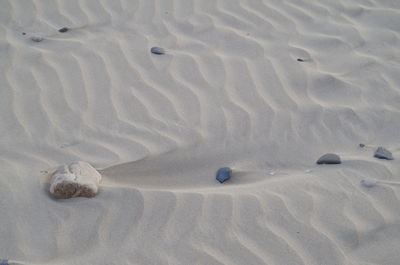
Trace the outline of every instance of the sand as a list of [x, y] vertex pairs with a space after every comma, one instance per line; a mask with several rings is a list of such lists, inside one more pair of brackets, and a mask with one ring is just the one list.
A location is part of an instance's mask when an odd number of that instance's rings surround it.
[[[310, 0], [238, 0], [163, 0], [101, 0], [2, 0], [0, 6], [0, 259], [8, 259], [17, 264], [144, 264], [207, 264], [336, 265], [341, 264], [398, 265], [400, 258], [400, 181], [400, 70], [400, 2], [385, 0], [314, 1]], [[56, 167], [74, 161], [86, 161], [99, 170], [103, 177], [99, 194], [94, 198], [54, 199], [44, 178]], [[316, 160], [325, 153], [337, 153], [342, 159], [341, 165], [316, 165]], [[217, 170], [223, 167], [233, 168], [232, 178], [222, 184], [215, 180]], [[375, 159], [372, 154], [379, 145], [393, 153], [394, 161]], [[377, 179], [376, 185], [365, 187], [359, 182], [366, 178]], [[161, 47], [167, 52], [162, 55], [151, 54], [150, 47]], [[39, 42], [31, 41], [32, 36], [44, 38]], [[57, 31], [64, 27], [70, 29], [64, 33]]]

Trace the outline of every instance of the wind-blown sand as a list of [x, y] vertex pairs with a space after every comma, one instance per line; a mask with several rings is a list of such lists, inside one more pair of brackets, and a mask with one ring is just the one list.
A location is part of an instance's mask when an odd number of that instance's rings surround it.
[[[273, 0], [206, 0], [202, 1], [174, 0], [95, 1], [85, 0], [2, 0], [0, 6], [0, 258], [7, 258], [20, 264], [174, 264], [230, 264], [323, 265], [356, 264], [398, 265], [400, 258], [400, 186], [392, 183], [400, 180], [400, 26], [400, 2], [385, 0], [314, 1], [310, 0], [277, 1]], [[87, 161], [100, 170], [103, 178], [99, 194], [95, 198], [53, 199], [43, 178], [53, 167], [78, 160]], [[340, 154], [343, 164], [317, 166], [314, 161], [327, 152]], [[222, 184], [215, 180], [215, 172], [222, 167], [232, 167], [232, 179]], [[392, 152], [395, 160], [389, 161], [372, 158], [377, 146], [383, 146]], [[367, 189], [359, 183], [364, 178], [379, 179], [376, 186]], [[149, 52], [152, 46], [163, 47], [167, 53], [159, 56]], [[33, 42], [30, 38], [37, 35], [44, 36], [42, 42]], [[70, 29], [64, 33], [57, 32], [62, 26]]]

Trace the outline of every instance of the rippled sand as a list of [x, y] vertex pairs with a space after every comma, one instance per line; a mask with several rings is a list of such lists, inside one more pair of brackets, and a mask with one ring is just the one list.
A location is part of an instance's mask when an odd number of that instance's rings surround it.
[[[277, 1], [273, 0], [156, 0], [57, 0], [2, 0], [0, 7], [0, 257], [24, 264], [174, 264], [231, 264], [322, 265], [355, 264], [398, 265], [400, 258], [400, 185], [383, 183], [371, 188], [361, 186], [360, 181], [367, 177], [400, 183], [400, 74], [400, 2], [385, 0], [314, 1], [310, 0]], [[92, 199], [55, 200], [49, 194], [44, 178], [55, 166], [76, 160], [88, 161], [101, 171], [103, 178], [100, 194]], [[314, 161], [327, 152], [337, 153], [343, 161], [342, 165], [317, 166]], [[372, 158], [376, 146], [384, 146], [393, 153], [395, 160], [387, 161]], [[222, 184], [215, 180], [216, 170], [227, 166], [234, 170], [231, 180]], [[166, 55], [150, 54], [150, 47], [164, 47]], [[33, 42], [30, 38], [36, 35], [43, 36], [42, 42]], [[70, 28], [66, 33], [57, 32], [64, 27]]]

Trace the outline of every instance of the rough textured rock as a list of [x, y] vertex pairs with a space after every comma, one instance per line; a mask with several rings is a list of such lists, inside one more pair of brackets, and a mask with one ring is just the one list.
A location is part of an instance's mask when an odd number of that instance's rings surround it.
[[50, 191], [54, 196], [58, 198], [65, 199], [76, 197], [94, 197], [98, 193], [99, 185], [101, 178], [100, 173], [89, 164], [85, 162], [80, 161], [76, 162], [58, 167], [52, 175], [51, 180]]
[[381, 159], [393, 160], [393, 157], [391, 152], [386, 149], [382, 147], [378, 147], [376, 151], [375, 152], [374, 157]]
[[316, 163], [319, 164], [341, 164], [341, 160], [339, 156], [335, 154], [332, 153], [328, 153], [320, 157]]
[[226, 167], [224, 168], [220, 168], [217, 172], [217, 174], [216, 179], [221, 183], [222, 183], [227, 180], [231, 178], [231, 174], [232, 170], [230, 168]]

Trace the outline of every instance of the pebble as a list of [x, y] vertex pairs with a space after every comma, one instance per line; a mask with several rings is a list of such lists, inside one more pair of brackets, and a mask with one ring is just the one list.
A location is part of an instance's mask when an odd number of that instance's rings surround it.
[[44, 38], [40, 35], [32, 35], [30, 39], [35, 42], [40, 42], [44, 40]]
[[361, 183], [363, 186], [367, 187], [371, 187], [375, 186], [378, 182], [376, 179], [370, 178], [366, 178], [362, 180]]
[[223, 167], [225, 168], [220, 168], [217, 172], [216, 178], [220, 183], [224, 183], [223, 182], [230, 179], [231, 177], [232, 170], [228, 167]]
[[341, 160], [339, 156], [335, 154], [332, 153], [328, 153], [320, 157], [316, 163], [319, 164], [341, 164]]
[[302, 62], [304, 62], [304, 60], [300, 58], [298, 58], [297, 61]]
[[374, 157], [381, 159], [393, 160], [393, 158], [392, 153], [383, 147], [378, 147], [376, 151], [375, 152]]
[[68, 31], [70, 29], [66, 27], [64, 27], [58, 30], [60, 33], [64, 33]]
[[152, 47], [151, 50], [152, 53], [155, 54], [160, 55], [165, 54], [165, 50], [163, 48], [157, 47]]

